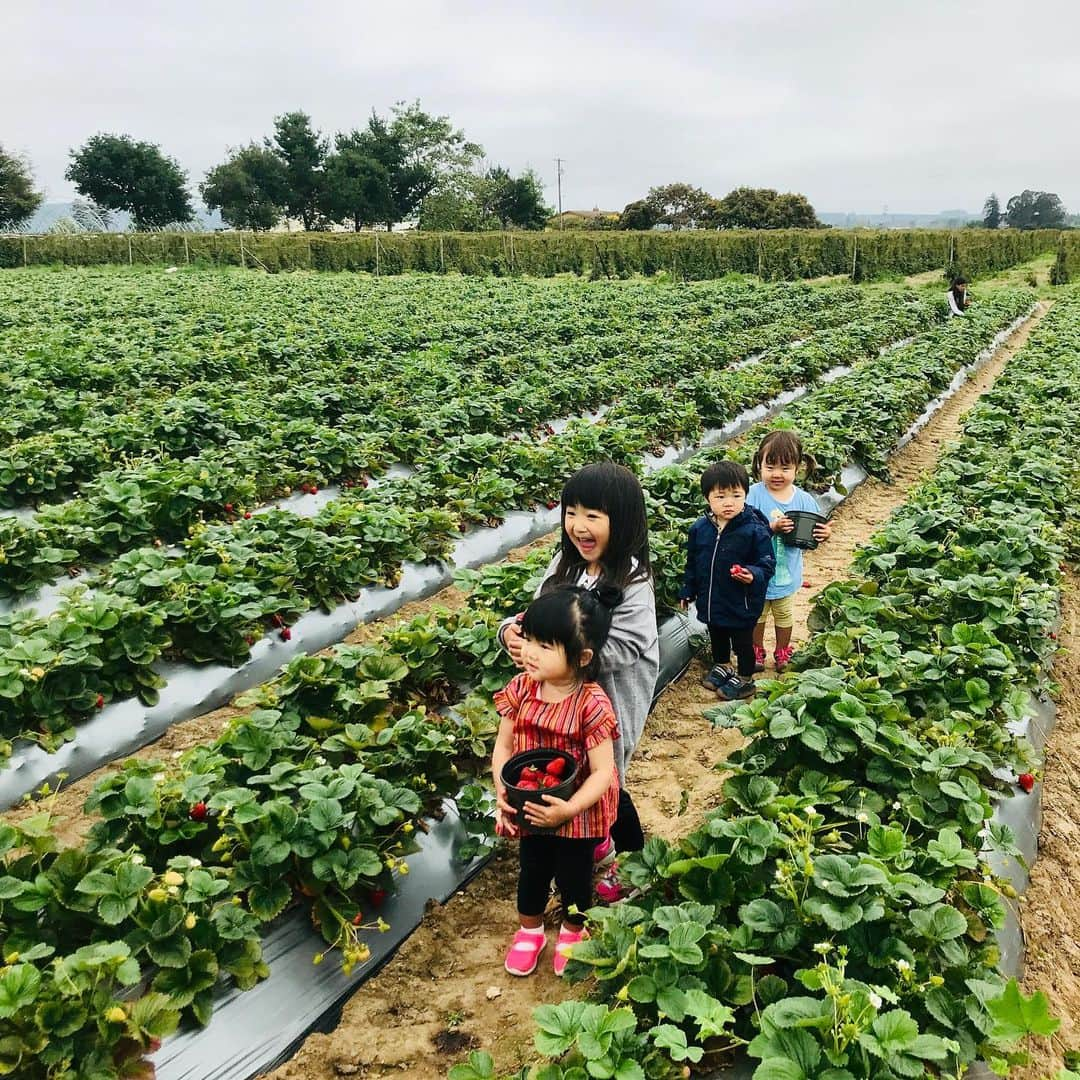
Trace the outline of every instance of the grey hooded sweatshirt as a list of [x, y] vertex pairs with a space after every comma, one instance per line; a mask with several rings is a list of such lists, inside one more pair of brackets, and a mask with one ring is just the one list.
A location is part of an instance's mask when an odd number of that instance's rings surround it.
[[[614, 753], [620, 784], [625, 786], [626, 769], [640, 739], [652, 702], [659, 670], [659, 643], [653, 582], [649, 579], [631, 584], [623, 590], [623, 599], [614, 610], [608, 638], [601, 652], [598, 682], [612, 702], [618, 724], [619, 738], [614, 741]], [[554, 574], [559, 558], [557, 553], [548, 567], [535, 595], [539, 596], [544, 584]], [[583, 574], [577, 584], [588, 589], [594, 587], [601, 579]], [[500, 625], [500, 641], [503, 631], [515, 619], [511, 616]]]

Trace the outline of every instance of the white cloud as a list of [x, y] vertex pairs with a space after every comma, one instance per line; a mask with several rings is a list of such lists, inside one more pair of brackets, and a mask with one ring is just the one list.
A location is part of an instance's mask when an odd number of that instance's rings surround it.
[[4, 13], [10, 48], [0, 74], [0, 140], [28, 154], [53, 199], [72, 194], [63, 178], [68, 152], [98, 130], [121, 131], [158, 142], [198, 181], [228, 148], [268, 134], [274, 114], [303, 107], [327, 133], [363, 124], [372, 108], [384, 113], [395, 100], [420, 98], [426, 108], [449, 115], [496, 160], [516, 169], [532, 163], [550, 183], [556, 153], [567, 159], [563, 205], [619, 207], [657, 183], [684, 179], [720, 194], [741, 182], [804, 191], [820, 209], [977, 209], [990, 189], [1005, 197], [1026, 186], [1056, 190], [1073, 209], [1080, 209], [1080, 150], [1074, 132], [1080, 109], [1080, 70], [1072, 43], [1080, 33], [1080, 9], [1066, 0], [1052, 0], [1020, 10], [1002, 0], [971, 3], [764, 0], [760, 2], [549, 0], [545, 3], [417, 0], [391, 5], [313, 0], [196, 0], [180, 5], [154, 0], [39, 0]]

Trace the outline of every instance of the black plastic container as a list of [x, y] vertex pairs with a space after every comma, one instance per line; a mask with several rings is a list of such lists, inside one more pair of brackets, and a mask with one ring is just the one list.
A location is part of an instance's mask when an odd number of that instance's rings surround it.
[[808, 550], [816, 549], [818, 542], [813, 535], [813, 530], [817, 525], [827, 523], [829, 519], [824, 515], [811, 511], [791, 510], [785, 515], [794, 522], [795, 527], [790, 533], [779, 533], [784, 544], [790, 546]]
[[[544, 833], [555, 832], [556, 828], [538, 827], [526, 822], [521, 811], [527, 802], [543, 802], [542, 796], [547, 795], [566, 800], [572, 795], [576, 787], [577, 765], [572, 755], [564, 751], [553, 749], [533, 749], [516, 754], [505, 763], [501, 774], [506, 793], [506, 800], [517, 812], [517, 824], [532, 833]], [[531, 765], [543, 771], [548, 763], [556, 758], [563, 758], [566, 762], [566, 770], [558, 785], [536, 790], [520, 789], [515, 784], [525, 766]]]

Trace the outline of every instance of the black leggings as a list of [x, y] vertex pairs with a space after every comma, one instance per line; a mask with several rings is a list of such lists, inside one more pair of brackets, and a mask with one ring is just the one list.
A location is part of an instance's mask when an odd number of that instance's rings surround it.
[[708, 628], [712, 647], [713, 664], [727, 664], [733, 651], [736, 657], [738, 674], [746, 679], [754, 675], [755, 659], [753, 641], [753, 627], [725, 627], [709, 624]]
[[617, 853], [641, 851], [644, 846], [644, 834], [636, 808], [628, 791], [620, 787], [616, 818], [610, 829], [610, 834]]
[[[577, 926], [584, 925], [584, 912], [592, 906], [593, 851], [602, 838], [571, 838], [548, 834], [529, 834], [522, 836], [520, 843], [520, 866], [517, 897], [518, 912], [523, 916], [540, 917], [547, 906], [552, 879], [556, 884], [565, 913], [566, 924]], [[580, 914], [570, 914], [570, 906], [576, 906]]]

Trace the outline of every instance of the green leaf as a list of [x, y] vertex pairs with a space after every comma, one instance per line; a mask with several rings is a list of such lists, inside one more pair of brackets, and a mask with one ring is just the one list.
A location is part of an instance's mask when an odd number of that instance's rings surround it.
[[928, 909], [916, 909], [909, 912], [909, 919], [921, 935], [936, 943], [952, 940], [964, 934], [967, 929], [967, 921], [961, 913], [949, 905], [937, 904]]
[[7, 968], [0, 976], [0, 1018], [9, 1018], [19, 1011], [32, 1005], [36, 1000], [41, 981], [41, 975], [33, 965], [23, 963]]
[[992, 1037], [1003, 1041], [1016, 1041], [1028, 1035], [1048, 1036], [1054, 1034], [1060, 1026], [1060, 1020], [1050, 1015], [1048, 999], [1042, 991], [1036, 991], [1029, 997], [1025, 997], [1021, 991], [1016, 979], [1011, 979], [1000, 996], [986, 1002], [986, 1007], [994, 1021]]

